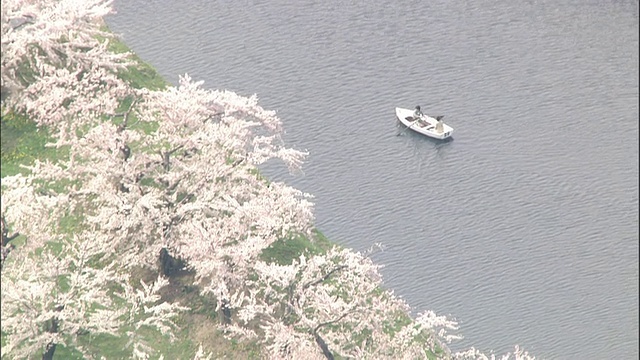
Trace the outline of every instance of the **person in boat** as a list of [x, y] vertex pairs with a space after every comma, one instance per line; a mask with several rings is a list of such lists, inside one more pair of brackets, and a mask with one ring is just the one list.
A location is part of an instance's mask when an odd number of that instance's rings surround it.
[[444, 129], [443, 128], [443, 123], [442, 118], [445, 116], [443, 115], [436, 117], [437, 123], [435, 127], [435, 129], [438, 133], [442, 133]]
[[422, 118], [423, 116], [423, 112], [422, 114], [421, 109], [419, 105], [418, 104], [415, 108], [413, 115], [413, 116], [416, 120]]

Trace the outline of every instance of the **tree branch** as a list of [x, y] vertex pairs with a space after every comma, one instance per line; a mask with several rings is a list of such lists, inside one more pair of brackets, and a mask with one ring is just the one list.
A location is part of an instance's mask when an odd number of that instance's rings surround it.
[[8, 234], [8, 227], [4, 215], [0, 218], [1, 224], [2, 247], [6, 246], [9, 242], [21, 235], [17, 232], [10, 236]]
[[326, 343], [318, 333], [315, 330], [311, 333], [314, 337], [315, 341], [321, 349], [323, 353], [327, 360], [334, 360], [334, 356], [333, 355], [329, 349], [327, 344]]
[[119, 133], [125, 130], [128, 125], [128, 121], [129, 115], [133, 109], [138, 100], [139, 99], [135, 98], [134, 99], [129, 107], [126, 111], [122, 113], [118, 113], [111, 115], [112, 119], [113, 117], [122, 116], [123, 118], [123, 123], [118, 126], [117, 131]]
[[350, 309], [337, 318], [329, 321], [318, 324], [311, 332], [316, 342], [323, 352], [323, 355], [329, 360], [333, 360], [334, 358], [326, 343], [322, 338], [318, 332], [318, 330], [322, 327], [336, 323], [340, 321], [352, 312], [355, 309]]
[[345, 265], [341, 265], [334, 268], [325, 275], [319, 279], [312, 281], [309, 282], [303, 285], [302, 289], [305, 290], [310, 287], [321, 283], [326, 280], [334, 273], [343, 269], [347, 268], [347, 266]]
[[212, 120], [216, 117], [223, 115], [224, 115], [225, 112], [223, 111], [221, 112], [217, 112], [213, 114], [203, 121], [205, 122], [211, 120]]
[[166, 172], [170, 170], [170, 156], [176, 152], [184, 147], [184, 145], [181, 145], [169, 151], [165, 152], [160, 151], [159, 154], [161, 155], [162, 159], [162, 164], [163, 168]]
[[336, 319], [321, 323], [316, 326], [312, 331], [314, 333], [315, 333], [322, 327], [333, 324], [338, 322], [344, 318], [348, 315], [353, 312], [354, 309], [350, 309], [337, 318]]

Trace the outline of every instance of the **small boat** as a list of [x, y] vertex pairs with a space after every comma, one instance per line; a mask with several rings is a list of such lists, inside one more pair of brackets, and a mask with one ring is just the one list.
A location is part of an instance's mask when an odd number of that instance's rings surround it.
[[433, 138], [443, 140], [452, 136], [453, 128], [443, 123], [442, 120], [443, 116], [439, 116], [435, 118], [425, 115], [417, 119], [414, 116], [414, 110], [396, 107], [396, 115], [400, 122], [409, 128], [414, 131]]

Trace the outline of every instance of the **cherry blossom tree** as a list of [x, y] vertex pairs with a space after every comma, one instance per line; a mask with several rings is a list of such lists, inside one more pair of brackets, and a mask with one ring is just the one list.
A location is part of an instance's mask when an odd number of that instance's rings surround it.
[[494, 354], [487, 355], [477, 349], [473, 348], [460, 352], [454, 353], [452, 358], [456, 360], [497, 360], [495, 359], [504, 360], [535, 360], [536, 358], [525, 351], [521, 349], [516, 345], [513, 353], [508, 353], [498, 357]]
[[[90, 160], [91, 171], [101, 171], [100, 176], [93, 176], [85, 189], [102, 201], [98, 211], [89, 221], [109, 231], [118, 229], [124, 236], [119, 243], [131, 246], [127, 239], [133, 233], [142, 234], [126, 262], [137, 263], [142, 259], [144, 264], [153, 265], [162, 250], [184, 260], [195, 271], [205, 293], [214, 293], [221, 307], [229, 309], [233, 292], [240, 288], [257, 256], [272, 243], [293, 233], [308, 232], [313, 217], [308, 195], [283, 184], [265, 181], [257, 172], [257, 166], [272, 158], [280, 158], [294, 170], [300, 166], [304, 153], [284, 147], [280, 138], [281, 124], [274, 112], [265, 110], [257, 104], [257, 97], [245, 98], [231, 92], [210, 91], [201, 88], [201, 82], [194, 82], [186, 75], [177, 87], [147, 93], [140, 116], [142, 120], [159, 125], [156, 131], [144, 137], [134, 136], [131, 131], [104, 124], [88, 134], [80, 145], [81, 157]], [[126, 160], [121, 154], [125, 146], [132, 149]], [[115, 187], [107, 184], [114, 181], [119, 182]], [[103, 164], [96, 168], [95, 161]], [[97, 150], [106, 147], [107, 152]]]
[[[307, 354], [306, 358], [333, 359], [336, 354], [356, 358], [398, 358], [398, 353], [407, 359], [423, 359], [429, 354], [434, 355], [446, 350], [444, 343], [456, 337], [446, 332], [457, 329], [455, 322], [427, 311], [413, 320], [409, 317], [407, 304], [391, 292], [383, 290], [379, 267], [367, 255], [334, 247], [325, 254], [308, 257], [303, 256], [288, 266], [275, 263], [258, 262], [255, 267], [257, 276], [251, 281], [251, 293], [238, 315], [243, 325], [258, 321], [264, 333], [262, 337], [271, 358], [292, 359], [301, 356], [300, 349]], [[236, 326], [228, 326], [231, 334], [252, 335]]]
[[[204, 293], [213, 293], [228, 319], [235, 293], [241, 290], [250, 268], [263, 250], [279, 239], [310, 230], [313, 217], [308, 195], [283, 184], [267, 181], [258, 174], [257, 166], [271, 158], [281, 158], [294, 170], [301, 164], [304, 153], [282, 146], [280, 121], [274, 112], [265, 110], [257, 104], [257, 97], [245, 98], [234, 93], [204, 90], [185, 75], [179, 87], [145, 94], [140, 119], [158, 128], [146, 135], [139, 129], [133, 129], [126, 118], [118, 125], [108, 121], [91, 128], [76, 137], [68, 137], [64, 143], [70, 146], [70, 159], [59, 163], [37, 162], [30, 168], [29, 178], [20, 178], [21, 182], [46, 181], [61, 187], [57, 202], [65, 198], [64, 212], [50, 213], [52, 208], [62, 208], [56, 203], [38, 210], [54, 223], [71, 214], [79, 214], [76, 220], [91, 229], [94, 240], [110, 245], [110, 250], [126, 267], [155, 266], [160, 255], [183, 259], [189, 268], [195, 271]], [[20, 222], [20, 206], [14, 206], [10, 212], [14, 223]], [[26, 199], [7, 201], [6, 209]]]
[[[50, 191], [38, 186], [38, 180], [32, 176], [7, 176], [2, 179], [2, 200], [0, 204], [1, 209], [3, 242], [3, 263], [9, 255], [9, 251], [15, 248], [14, 243], [8, 243], [19, 235], [23, 235], [26, 239], [20, 247], [24, 248], [22, 253], [26, 253], [44, 245], [51, 238], [50, 229], [57, 226], [54, 219], [58, 219], [63, 216], [67, 198], [62, 194], [55, 194]], [[9, 237], [9, 228], [16, 232]]]
[[[160, 301], [158, 291], [169, 282], [160, 276], [151, 286], [141, 282], [141, 289], [133, 287], [127, 273], [121, 272], [114, 261], [110, 261], [105, 251], [106, 244], [94, 240], [90, 231], [79, 231], [71, 237], [52, 231], [31, 231], [25, 229], [25, 236], [44, 246], [37, 248], [26, 246], [17, 247], [6, 260], [2, 272], [2, 295], [1, 304], [2, 330], [7, 340], [1, 354], [17, 358], [26, 358], [42, 352], [42, 359], [52, 359], [57, 345], [76, 348], [86, 356], [91, 356], [91, 349], [83, 339], [85, 335], [107, 334], [120, 337], [123, 326], [154, 328], [169, 336], [174, 325], [171, 319], [180, 311], [187, 309], [177, 304], [170, 304]], [[41, 220], [34, 211], [28, 219], [35, 224]], [[134, 350], [144, 345], [143, 338], [132, 344]], [[26, 210], [23, 215], [30, 214]]]
[[[378, 265], [369, 258], [370, 251], [365, 254], [335, 247], [325, 254], [308, 257], [303, 256], [287, 265], [259, 261], [254, 268], [255, 274], [248, 283], [247, 294], [238, 312], [239, 323], [223, 326], [229, 337], [257, 338], [264, 343], [269, 359], [333, 359], [337, 356], [360, 359], [422, 359], [426, 358], [496, 360], [495, 354], [488, 356], [474, 348], [453, 354], [449, 350], [447, 344], [462, 337], [450, 331], [457, 332], [458, 327], [455, 321], [430, 311], [421, 312], [414, 318], [409, 316], [409, 306], [392, 292], [384, 289]], [[531, 360], [535, 358], [517, 348], [513, 355], [515, 360]], [[509, 360], [512, 354], [506, 354], [498, 359]], [[252, 331], [258, 323], [261, 331]]]
[[102, 17], [111, 11], [111, 0], [44, 0], [40, 1], [18, 0], [3, 1], [0, 21], [2, 53], [0, 57], [3, 100], [3, 111], [24, 111], [36, 122], [53, 126], [51, 130], [56, 131], [58, 126], [63, 126], [68, 133], [76, 122], [63, 120], [80, 113], [97, 115], [114, 112], [121, 100], [131, 93], [128, 86], [116, 76], [116, 71], [128, 65], [128, 54], [116, 54], [108, 50], [109, 39], [114, 35], [102, 29]]

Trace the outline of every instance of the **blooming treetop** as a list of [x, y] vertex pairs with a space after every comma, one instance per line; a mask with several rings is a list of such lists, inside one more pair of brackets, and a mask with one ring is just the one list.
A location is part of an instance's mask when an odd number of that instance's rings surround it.
[[[142, 284], [142, 290], [134, 289], [129, 280], [129, 275], [118, 270], [115, 261], [105, 261], [105, 244], [94, 240], [89, 233], [80, 233], [69, 239], [50, 231], [47, 245], [34, 252], [32, 247], [18, 247], [5, 262], [2, 272], [2, 300], [1, 304], [2, 330], [7, 342], [2, 351], [3, 355], [19, 358], [29, 358], [38, 353], [46, 354], [51, 357], [57, 345], [72, 347], [82, 352], [86, 357], [90, 357], [91, 351], [90, 343], [83, 339], [84, 334], [107, 334], [120, 337], [123, 326], [132, 324], [137, 329], [141, 327], [154, 328], [169, 336], [174, 325], [172, 321], [178, 311], [187, 309], [176, 303], [172, 304], [161, 302], [157, 292], [167, 284], [167, 279], [161, 277], [151, 285]], [[144, 345], [144, 339], [140, 338], [131, 344], [135, 350]], [[37, 217], [28, 217], [35, 224], [40, 221]]]
[[86, 219], [96, 231], [109, 238], [114, 247], [127, 250], [121, 254], [122, 260], [130, 265], [153, 265], [161, 248], [168, 248], [173, 256], [182, 257], [206, 284], [205, 289], [221, 295], [233, 287], [220, 280], [242, 279], [246, 274], [245, 269], [271, 243], [292, 233], [309, 231], [313, 218], [310, 196], [281, 183], [269, 183], [257, 174], [256, 166], [271, 158], [282, 158], [292, 170], [298, 168], [305, 153], [284, 147], [280, 138], [280, 121], [273, 112], [262, 109], [255, 98], [244, 98], [233, 93], [204, 90], [185, 75], [179, 87], [145, 93], [140, 119], [157, 125], [157, 129], [146, 135], [129, 128], [106, 123], [87, 131], [83, 137], [71, 142], [71, 161], [65, 164], [42, 166], [41, 173], [49, 176], [80, 180], [80, 184], [69, 190], [75, 200], [91, 201], [94, 206], [84, 214]]
[[26, 111], [34, 120], [41, 124], [70, 126], [73, 122], [62, 123], [62, 120], [80, 113], [97, 115], [101, 113], [112, 113], [118, 105], [118, 101], [130, 93], [127, 85], [115, 75], [115, 70], [125, 68], [129, 54], [116, 54], [108, 50], [108, 41], [99, 41], [98, 38], [109, 39], [114, 35], [101, 29], [103, 16], [111, 12], [111, 0], [46, 0], [40, 1], [18, 0], [7, 0], [2, 3], [0, 26], [2, 38], [1, 70], [2, 92], [14, 93], [6, 99], [6, 107], [3, 111], [14, 109]]
[[[497, 358], [492, 353], [489, 357], [475, 348], [451, 354], [446, 344], [462, 336], [449, 333], [458, 329], [457, 322], [429, 311], [421, 312], [415, 319], [409, 316], [409, 306], [390, 291], [384, 290], [378, 266], [367, 255], [334, 247], [325, 254], [308, 257], [302, 256], [288, 266], [275, 263], [258, 262], [254, 268], [256, 276], [249, 278], [247, 296], [239, 307], [238, 316], [239, 324], [222, 326], [229, 336], [258, 337], [266, 345], [267, 357], [274, 359], [320, 359], [333, 358], [334, 354], [357, 359], [423, 359], [430, 356], [445, 359], [510, 360], [531, 360], [536, 359], [517, 347], [513, 354], [507, 354]], [[259, 334], [245, 326], [257, 322], [263, 333]]]
[[[297, 358], [299, 349], [305, 349], [306, 358], [324, 358], [327, 352], [333, 352], [347, 357], [360, 358], [397, 359], [399, 355], [407, 359], [422, 359], [428, 352], [434, 354], [436, 348], [447, 350], [440, 341], [453, 339], [446, 331], [456, 329], [456, 323], [427, 311], [414, 321], [408, 315], [409, 305], [389, 291], [383, 290], [379, 267], [368, 256], [345, 249], [339, 249], [334, 247], [325, 254], [308, 257], [303, 256], [289, 265], [259, 262], [255, 266], [256, 276], [250, 280], [253, 294], [239, 311], [239, 319], [246, 324], [258, 319], [264, 332], [263, 339], [269, 352], [269, 358], [292, 359]], [[251, 334], [245, 330], [231, 326], [226, 329], [235, 334]]]
[[[146, 93], [140, 118], [159, 125], [149, 134], [107, 122], [97, 125], [76, 138], [70, 137], [65, 141], [70, 147], [70, 161], [57, 163], [36, 163], [27, 178], [16, 177], [16, 182], [45, 181], [51, 185], [60, 184], [65, 189], [57, 193], [57, 201], [65, 200], [65, 212], [57, 213], [58, 221], [68, 213], [78, 214], [96, 241], [110, 244], [111, 251], [127, 266], [154, 266], [161, 248], [169, 249], [172, 255], [186, 260], [203, 284], [205, 292], [213, 292], [220, 299], [229, 299], [247, 275], [247, 270], [263, 250], [275, 241], [294, 233], [307, 232], [310, 228], [313, 217], [308, 195], [280, 183], [269, 183], [257, 174], [256, 166], [271, 158], [280, 157], [293, 169], [298, 168], [305, 153], [285, 148], [280, 138], [280, 122], [273, 112], [262, 109], [255, 98], [245, 98], [230, 92], [217, 92], [205, 90], [185, 76], [178, 88]], [[25, 196], [16, 188], [5, 191], [9, 199], [3, 211], [19, 213], [18, 200], [11, 200], [10, 194]], [[17, 225], [20, 216], [8, 215], [17, 230], [28, 224]], [[47, 217], [55, 222], [53, 213]]]

